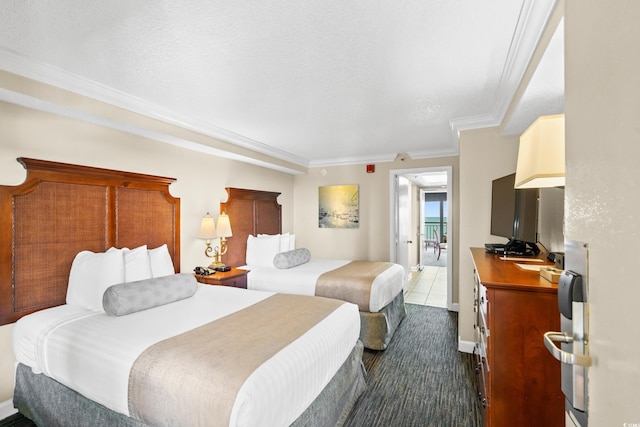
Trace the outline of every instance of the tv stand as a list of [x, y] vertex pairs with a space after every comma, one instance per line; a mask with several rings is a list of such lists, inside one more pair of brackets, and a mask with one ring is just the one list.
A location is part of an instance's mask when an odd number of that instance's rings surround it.
[[545, 347], [540, 335], [545, 331], [552, 331], [560, 326], [560, 315], [558, 309], [557, 285], [551, 283], [539, 275], [521, 270], [512, 262], [500, 261], [500, 256], [489, 254], [481, 248], [472, 248], [475, 304], [474, 327], [476, 345], [474, 349], [475, 372], [477, 376], [478, 396], [483, 407], [484, 427], [509, 426], [531, 426], [564, 427], [564, 396], [561, 389], [561, 365], [551, 357], [544, 355]]
[[485, 250], [491, 253], [507, 255], [526, 256], [536, 256], [541, 252], [536, 243], [527, 242], [516, 240], [509, 240], [509, 242], [505, 244], [490, 244], [492, 243], [485, 244]]

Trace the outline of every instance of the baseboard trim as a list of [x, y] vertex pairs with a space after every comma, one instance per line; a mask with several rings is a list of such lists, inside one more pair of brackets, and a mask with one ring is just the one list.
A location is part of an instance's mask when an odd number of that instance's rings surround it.
[[12, 399], [0, 403], [0, 420], [3, 420], [18, 412], [17, 409], [14, 408]]
[[476, 344], [475, 342], [467, 341], [463, 341], [459, 336], [458, 343], [458, 351], [468, 353], [473, 353]]

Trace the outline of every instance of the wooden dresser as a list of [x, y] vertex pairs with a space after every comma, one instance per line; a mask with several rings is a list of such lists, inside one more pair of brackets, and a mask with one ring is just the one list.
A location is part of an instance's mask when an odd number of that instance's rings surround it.
[[564, 396], [561, 390], [561, 378], [560, 365], [545, 348], [542, 335], [548, 331], [557, 331], [560, 327], [560, 318], [557, 302], [557, 285], [539, 276], [539, 272], [523, 271], [512, 261], [501, 260], [499, 255], [489, 254], [482, 248], [471, 248], [474, 265], [475, 287], [474, 309], [476, 314], [475, 331], [477, 344], [474, 352], [479, 389], [479, 398], [484, 408], [484, 425], [492, 427], [515, 426], [547, 427], [564, 426]]

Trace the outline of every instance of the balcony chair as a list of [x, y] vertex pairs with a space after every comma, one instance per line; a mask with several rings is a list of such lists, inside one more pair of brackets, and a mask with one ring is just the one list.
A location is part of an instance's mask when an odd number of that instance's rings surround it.
[[436, 242], [436, 244], [434, 247], [434, 251], [435, 251], [437, 247], [437, 254], [438, 252], [437, 259], [439, 260], [441, 253], [442, 249], [446, 250], [447, 248], [447, 243], [442, 243], [440, 240], [437, 230], [434, 229], [434, 234]]
[[437, 232], [438, 231], [434, 230], [433, 231], [435, 235], [433, 239], [426, 238], [424, 242], [425, 242], [425, 249], [428, 249], [432, 244], [434, 249], [434, 254], [436, 253], [437, 243], [438, 243], [437, 236]]

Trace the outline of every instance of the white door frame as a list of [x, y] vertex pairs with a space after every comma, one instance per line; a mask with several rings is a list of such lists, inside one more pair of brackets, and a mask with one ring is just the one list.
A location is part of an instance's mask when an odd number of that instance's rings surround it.
[[410, 174], [417, 174], [429, 172], [444, 171], [447, 173], [447, 219], [448, 221], [447, 230], [447, 308], [451, 311], [458, 311], [452, 301], [452, 295], [453, 259], [455, 252], [455, 241], [454, 237], [455, 229], [453, 222], [453, 170], [452, 166], [440, 166], [438, 167], [431, 167], [407, 169], [394, 169], [389, 171], [389, 180], [390, 198], [389, 202], [390, 210], [390, 258], [392, 262], [396, 262], [397, 249], [398, 219], [398, 196], [395, 176]]

